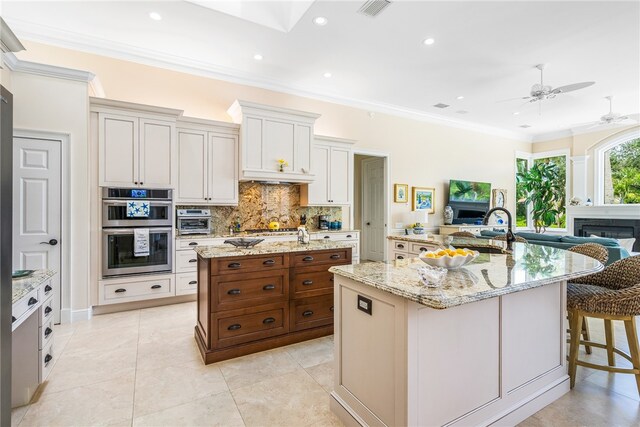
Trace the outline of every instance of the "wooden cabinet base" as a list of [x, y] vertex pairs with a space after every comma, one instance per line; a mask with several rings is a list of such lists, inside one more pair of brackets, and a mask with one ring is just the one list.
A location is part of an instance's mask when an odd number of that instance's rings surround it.
[[209, 364], [234, 358], [254, 353], [288, 345], [333, 334], [333, 324], [320, 327], [295, 332], [291, 332], [287, 334], [246, 343], [227, 348], [208, 350], [198, 327], [195, 327], [195, 339], [202, 358], [205, 364]]

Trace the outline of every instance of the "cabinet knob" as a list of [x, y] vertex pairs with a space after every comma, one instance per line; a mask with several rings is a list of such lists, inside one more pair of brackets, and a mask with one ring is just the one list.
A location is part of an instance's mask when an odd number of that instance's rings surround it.
[[49, 354], [47, 354], [44, 359], [44, 363], [47, 364], [54, 358]]
[[36, 298], [32, 297], [31, 297], [28, 302], [28, 306], [31, 306], [37, 303], [39, 301]]
[[145, 183], [141, 182], [140, 181], [140, 185], [143, 185]]
[[44, 332], [44, 336], [47, 337], [54, 331], [51, 328], [47, 327]]
[[52, 312], [52, 308], [50, 306], [46, 306], [48, 307], [45, 307], [44, 311], [45, 315], [47, 315]]
[[49, 285], [46, 285], [44, 288], [45, 293], [47, 293], [51, 291], [52, 289], [53, 288]]

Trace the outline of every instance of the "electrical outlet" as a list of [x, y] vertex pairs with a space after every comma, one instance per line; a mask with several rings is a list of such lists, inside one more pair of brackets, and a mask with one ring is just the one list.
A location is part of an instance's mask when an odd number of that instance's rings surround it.
[[404, 224], [401, 222], [399, 223], [395, 223], [395, 227], [396, 229], [400, 229], [404, 228]]

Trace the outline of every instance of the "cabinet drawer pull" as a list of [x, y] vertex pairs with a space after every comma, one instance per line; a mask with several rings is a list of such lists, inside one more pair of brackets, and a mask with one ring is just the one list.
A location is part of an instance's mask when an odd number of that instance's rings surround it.
[[352, 235], [348, 234], [350, 235], [345, 236], [348, 238], [352, 238]]
[[191, 246], [195, 246], [199, 244], [196, 242], [191, 242], [187, 245]]
[[28, 302], [28, 306], [31, 306], [37, 303], [39, 301], [36, 298], [32, 297], [31, 297]]
[[397, 244], [397, 246], [395, 247], [402, 249], [404, 248], [404, 245], [402, 244]]
[[197, 262], [197, 259], [191, 259], [187, 262], [192, 263]]
[[228, 291], [227, 294], [232, 295], [239, 295], [241, 293], [240, 289], [232, 289]]
[[307, 310], [302, 313], [303, 318], [304, 317], [308, 317], [312, 315], [313, 315], [313, 311], [309, 310]]
[[427, 251], [429, 250], [425, 247], [420, 247], [419, 250], [422, 251]]
[[120, 289], [116, 289], [115, 292], [116, 293], [121, 293], [126, 292], [126, 289], [122, 288], [118, 288]]
[[398, 255], [396, 259], [404, 259], [404, 257], [400, 255]]
[[302, 283], [302, 285], [306, 286], [314, 284], [312, 280], [304, 280]]
[[332, 259], [339, 259], [342, 257], [338, 254], [334, 254], [329, 257]]
[[263, 263], [263, 265], [273, 265], [275, 264], [275, 260], [271, 259], [267, 260], [266, 259]]
[[17, 320], [15, 316], [12, 316], [12, 323], [16, 321]]
[[47, 315], [52, 312], [52, 308], [50, 306], [46, 306], [48, 307], [45, 307], [44, 311], [45, 315]]
[[334, 281], [334, 277], [333, 276], [329, 279], [332, 283]]
[[53, 331], [51, 328], [47, 327], [44, 332], [44, 334], [45, 338], [49, 336]]
[[153, 285], [152, 284], [151, 289], [158, 289], [162, 287], [162, 285], [156, 284], [157, 285]]
[[324, 239], [330, 239], [330, 236], [326, 235], [328, 236], [324, 236]]
[[303, 259], [303, 261], [308, 262], [312, 261], [315, 259], [311, 256], [305, 256]]
[[334, 312], [334, 306], [331, 306], [330, 309], [331, 312]]
[[45, 365], [49, 363], [53, 358], [50, 354], [47, 354], [44, 359], [44, 361]]
[[235, 262], [233, 263], [228, 264], [228, 268], [235, 269], [240, 268], [241, 264], [242, 263]]
[[45, 293], [47, 293], [51, 291], [52, 289], [53, 288], [49, 285], [46, 285], [44, 288]]
[[227, 329], [231, 331], [239, 330], [241, 327], [241, 325], [239, 324], [232, 324], [234, 325], [230, 325]]
[[263, 324], [270, 324], [275, 322], [275, 318], [271, 317], [270, 317], [263, 319]]
[[271, 284], [269, 284], [264, 286], [263, 285], [263, 290], [267, 291], [269, 290], [273, 290], [275, 289], [275, 285]]
[[191, 285], [197, 284], [197, 281], [193, 280], [194, 281], [189, 281], [188, 284]]

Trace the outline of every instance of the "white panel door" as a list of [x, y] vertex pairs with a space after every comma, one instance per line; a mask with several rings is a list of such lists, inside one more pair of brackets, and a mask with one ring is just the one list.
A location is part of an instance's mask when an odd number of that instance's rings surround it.
[[351, 187], [351, 151], [347, 149], [332, 147], [330, 156], [329, 185], [329, 199], [332, 204], [345, 205], [350, 204], [350, 199], [349, 195]]
[[293, 170], [295, 158], [294, 157], [294, 124], [290, 123], [280, 122], [272, 120], [264, 120], [264, 138], [262, 156], [263, 154], [263, 161], [262, 170], [277, 171], [279, 159], [283, 159], [290, 165], [284, 168], [285, 173]]
[[151, 188], [173, 188], [174, 166], [174, 141], [175, 127], [172, 123], [155, 120], [144, 119], [140, 119], [140, 146], [139, 185]]
[[139, 149], [138, 118], [130, 116], [99, 113], [99, 186], [125, 187], [139, 185]]
[[206, 203], [207, 197], [208, 166], [207, 149], [207, 132], [185, 129], [178, 129], [177, 133], [178, 145], [178, 171], [177, 194], [177, 203]]
[[209, 199], [209, 204], [238, 204], [238, 138], [234, 136], [209, 133]]
[[13, 158], [13, 235], [12, 266], [13, 270], [28, 269], [52, 269], [59, 273], [52, 278], [52, 285], [54, 289], [54, 318], [56, 323], [60, 322], [61, 234], [61, 141], [55, 140], [15, 137], [14, 141]]
[[329, 173], [330, 147], [322, 145], [314, 145], [312, 149], [311, 163], [312, 173], [315, 174], [315, 181], [309, 184], [308, 185], [308, 205], [325, 205], [329, 204]]
[[384, 257], [385, 232], [384, 215], [384, 159], [380, 158], [362, 160], [362, 164], [363, 176], [362, 180], [363, 190], [362, 220], [363, 254], [362, 258], [373, 261], [383, 261]]

